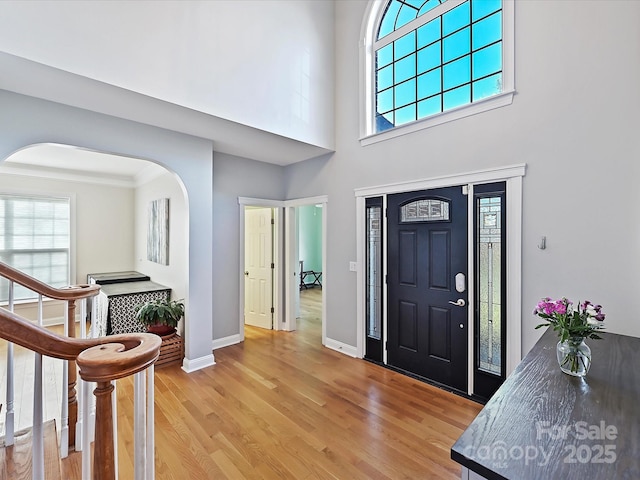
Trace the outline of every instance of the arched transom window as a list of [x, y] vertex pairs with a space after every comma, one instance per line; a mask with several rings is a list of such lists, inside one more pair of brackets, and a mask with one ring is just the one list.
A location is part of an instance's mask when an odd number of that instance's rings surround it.
[[370, 14], [368, 31], [365, 40], [368, 61], [365, 65], [367, 81], [366, 91], [367, 115], [364, 137], [414, 124], [413, 129], [422, 128], [510, 103], [513, 91], [513, 33], [513, 0], [391, 0], [384, 2], [375, 2]]

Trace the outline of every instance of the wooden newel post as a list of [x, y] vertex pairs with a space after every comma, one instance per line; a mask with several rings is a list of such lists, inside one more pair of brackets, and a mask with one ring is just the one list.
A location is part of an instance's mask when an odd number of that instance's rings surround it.
[[157, 360], [161, 344], [160, 336], [146, 333], [139, 334], [117, 335], [103, 339], [112, 343], [99, 344], [82, 351], [77, 357], [77, 363], [80, 368], [79, 373], [83, 380], [90, 382], [96, 382], [97, 386], [94, 391], [96, 399], [96, 419], [93, 467], [93, 480], [115, 480], [116, 467], [115, 462], [114, 427], [112, 412], [112, 397], [114, 390], [112, 381], [142, 372], [151, 366]]
[[94, 394], [96, 398], [96, 417], [93, 472], [93, 480], [115, 480], [115, 460], [113, 430], [112, 403], [112, 396], [114, 388], [111, 382], [98, 382]]
[[[76, 391], [77, 373], [76, 362], [73, 360], [68, 360], [68, 423], [69, 431], [68, 435], [69, 443], [69, 447], [75, 448], [76, 427], [78, 415], [78, 408]], [[67, 317], [68, 337], [76, 338], [75, 320], [75, 313], [76, 309], [75, 300], [68, 300], [67, 305]]]

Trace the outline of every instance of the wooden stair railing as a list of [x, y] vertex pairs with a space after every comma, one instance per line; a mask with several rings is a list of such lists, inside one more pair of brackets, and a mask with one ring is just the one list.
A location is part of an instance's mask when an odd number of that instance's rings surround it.
[[94, 393], [97, 399], [95, 440], [94, 449], [93, 476], [94, 480], [115, 480], [115, 474], [112, 405], [111, 395], [113, 388], [111, 381], [141, 372], [153, 364], [158, 357], [162, 339], [155, 334], [139, 333], [87, 339], [69, 338], [56, 334], [37, 326], [15, 314], [0, 307], [0, 337], [40, 354], [64, 360], [77, 361], [81, 378], [86, 381], [98, 383]]
[[[98, 294], [101, 286], [84, 284], [61, 288], [52, 287], [0, 261], [0, 276], [4, 277], [11, 281], [27, 288], [46, 297], [67, 302], [67, 322], [66, 329], [68, 337], [76, 337], [75, 325], [76, 301], [92, 297]], [[68, 444], [70, 448], [75, 446], [76, 425], [78, 417], [78, 407], [76, 387], [77, 377], [75, 359], [68, 361], [68, 423], [69, 427]]]

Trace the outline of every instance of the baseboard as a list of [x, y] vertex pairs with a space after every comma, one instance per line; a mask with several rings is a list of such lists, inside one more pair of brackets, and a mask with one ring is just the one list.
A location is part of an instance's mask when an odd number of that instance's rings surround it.
[[329, 348], [354, 358], [358, 358], [357, 353], [357, 348], [332, 339], [326, 338], [325, 347]]
[[213, 340], [212, 350], [214, 350], [228, 346], [237, 344], [241, 342], [240, 334], [233, 335]]
[[212, 354], [197, 358], [193, 359], [184, 358], [182, 368], [186, 373], [191, 373], [209, 366], [215, 365], [215, 359], [213, 353]]

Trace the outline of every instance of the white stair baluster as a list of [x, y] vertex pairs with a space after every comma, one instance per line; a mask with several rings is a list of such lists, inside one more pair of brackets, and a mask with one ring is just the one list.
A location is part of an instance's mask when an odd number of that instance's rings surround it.
[[118, 480], [119, 475], [118, 464], [118, 444], [117, 411], [117, 382], [114, 380], [111, 382], [114, 388], [112, 395], [112, 406], [113, 428], [114, 456], [115, 470], [115, 480]]
[[[91, 442], [90, 430], [90, 426], [89, 422], [83, 422], [82, 435], [82, 480], [91, 480], [91, 450], [90, 446]], [[80, 380], [82, 404], [80, 409], [82, 418], [88, 418], [91, 407], [91, 383]]]
[[134, 374], [134, 480], [146, 480], [146, 456], [147, 452], [146, 439], [147, 434], [146, 427], [146, 414], [147, 410], [146, 395], [146, 382], [145, 371]]
[[147, 475], [145, 480], [155, 480], [155, 452], [154, 403], [154, 365], [152, 364], [147, 370], [147, 427], [146, 431], [147, 443], [147, 451], [146, 458], [147, 464], [146, 471]]
[[[6, 398], [7, 403], [5, 425], [5, 445], [10, 446], [14, 444], [15, 425], [14, 420], [15, 415], [14, 408], [14, 344], [8, 341], [7, 350], [7, 375]], [[9, 280], [9, 298], [8, 303], [9, 311], [14, 312], [14, 282]]]
[[[95, 416], [96, 406], [96, 399], [92, 392], [96, 386], [95, 382], [83, 382], [85, 388], [89, 390], [87, 397], [88, 402], [85, 416], [83, 417], [88, 425], [88, 429], [86, 431], [89, 437], [89, 443], [95, 440], [95, 424], [96, 420]], [[83, 299], [81, 305], [81, 310], [82, 326], [83, 338], [96, 338], [93, 325], [95, 322], [92, 321], [90, 328], [86, 330], [87, 306], [87, 299]], [[115, 381], [114, 384], [114, 397], [115, 395]], [[96, 302], [92, 301], [92, 306]]]
[[[89, 416], [85, 407], [85, 400], [84, 389], [90, 388], [88, 384], [80, 379], [77, 383], [78, 391], [77, 397], [78, 405], [78, 416], [76, 422], [76, 451], [84, 451], [85, 445], [84, 437], [85, 431], [84, 425]], [[85, 315], [86, 299], [82, 299], [80, 302], [80, 317], [79, 332], [80, 338], [85, 339], [86, 337], [86, 319], [83, 321]]]
[[[43, 419], [43, 377], [42, 372], [43, 360], [41, 354], [35, 353], [34, 392], [33, 417], [32, 478], [35, 480], [41, 480], [45, 478], [44, 469], [44, 442]], [[38, 295], [38, 325], [42, 327], [43, 323], [43, 314], [42, 295]]]
[[86, 317], [86, 298], [80, 300], [80, 334], [83, 339], [87, 338]]
[[[62, 393], [61, 414], [60, 449], [60, 457], [65, 459], [68, 455], [69, 437], [69, 427], [68, 384], [68, 360], [62, 360]], [[65, 337], [68, 336], [68, 323], [67, 319], [68, 315], [68, 309], [64, 308], [64, 325], [63, 332]]]

